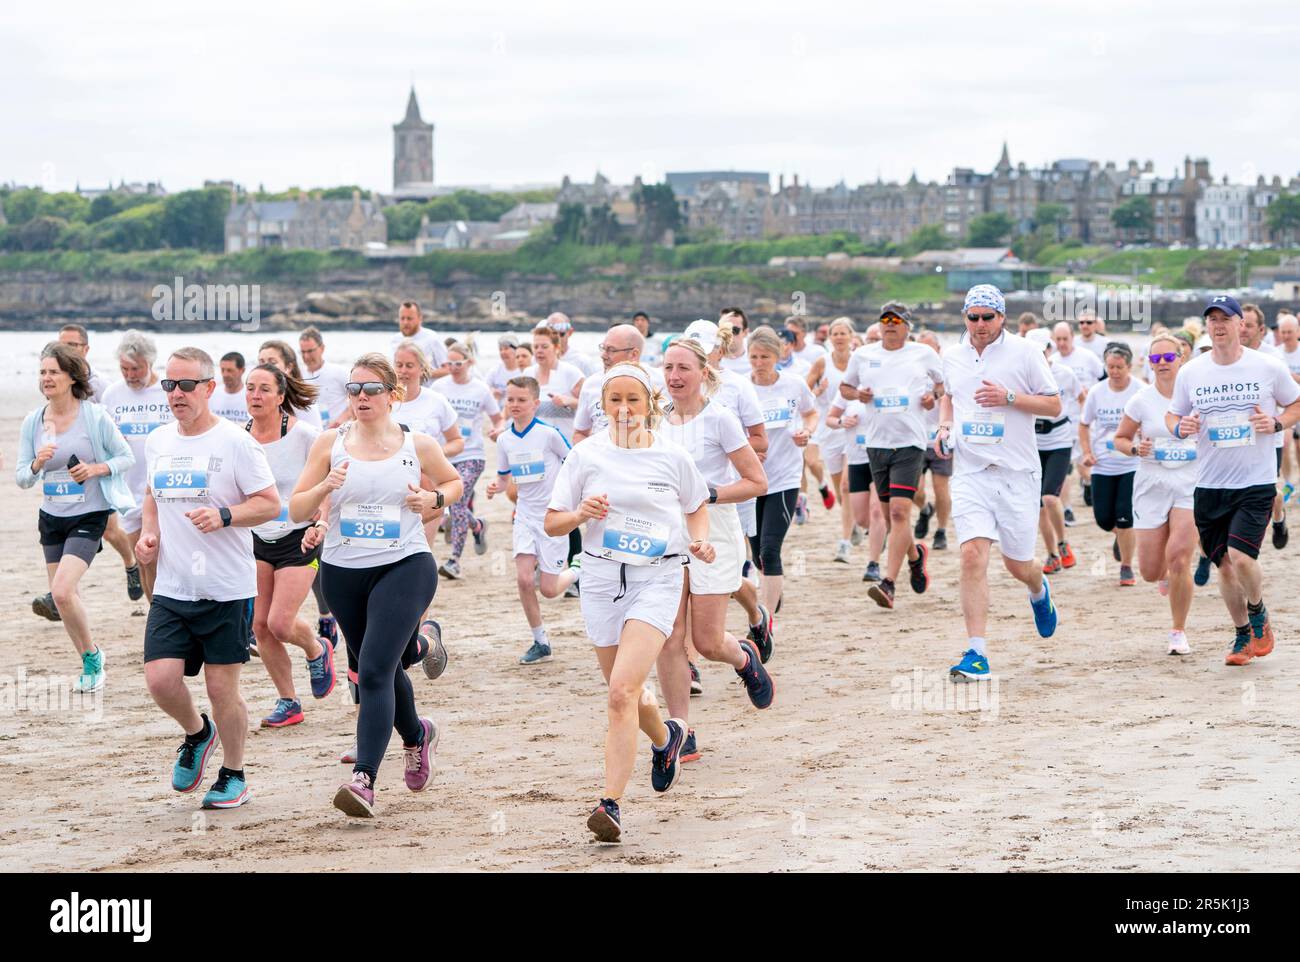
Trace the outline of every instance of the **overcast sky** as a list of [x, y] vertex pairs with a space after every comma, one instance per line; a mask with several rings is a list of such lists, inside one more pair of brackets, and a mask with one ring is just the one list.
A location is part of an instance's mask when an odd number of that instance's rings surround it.
[[1005, 138], [1013, 161], [1036, 165], [1063, 157], [1154, 160], [1158, 173], [1169, 173], [1187, 153], [1210, 158], [1213, 175], [1238, 181], [1300, 173], [1300, 22], [1292, 0], [1147, 4], [1139, 11], [1119, 0], [1041, 6], [1017, 2], [910, 2], [857, 10], [847, 2], [568, 2], [540, 4], [498, 0], [489, 11], [458, 2], [228, 2], [213, 5], [46, 0], [5, 5], [0, 42], [0, 181], [63, 188], [159, 178], [171, 192], [221, 178], [272, 190], [351, 183], [391, 190], [392, 132], [414, 83], [425, 120], [435, 123], [435, 180], [441, 184], [517, 184], [590, 179], [597, 168], [616, 181], [659, 180], [666, 170], [737, 168], [798, 175], [816, 185], [909, 177], [942, 180], [955, 165], [992, 168]]

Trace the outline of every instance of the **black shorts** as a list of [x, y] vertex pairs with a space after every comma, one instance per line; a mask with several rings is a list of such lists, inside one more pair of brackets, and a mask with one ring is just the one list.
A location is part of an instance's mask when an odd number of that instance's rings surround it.
[[1228, 547], [1232, 547], [1253, 558], [1257, 558], [1272, 516], [1273, 502], [1276, 494], [1275, 487], [1271, 484], [1251, 486], [1241, 489], [1213, 489], [1197, 487], [1194, 492], [1194, 518], [1198, 531], [1202, 551], [1214, 564], [1219, 565]]
[[310, 566], [318, 569], [321, 547], [319, 543], [312, 551], [306, 552], [301, 551], [301, 542], [308, 528], [299, 528], [291, 531], [276, 541], [265, 541], [253, 533], [253, 552], [255, 560], [269, 564], [273, 570], [290, 567], [299, 567]]
[[849, 489], [850, 493], [866, 492], [870, 490], [872, 479], [870, 463], [848, 465], [849, 479]]
[[942, 458], [934, 449], [933, 442], [926, 446], [923, 471], [929, 470], [934, 476], [952, 477], [953, 469], [953, 458]]
[[888, 501], [891, 495], [910, 499], [916, 492], [923, 469], [924, 459], [924, 450], [915, 446], [896, 449], [868, 449], [873, 483], [881, 501]]
[[112, 511], [106, 510], [66, 517], [56, 516], [40, 510], [38, 514], [38, 535], [47, 564], [57, 564], [65, 552], [79, 557], [89, 565], [98, 551], [102, 550], [102, 538]]
[[250, 614], [250, 598], [227, 601], [182, 601], [154, 595], [145, 627], [144, 662], [168, 658], [183, 659], [185, 676], [195, 676], [205, 664], [219, 665], [242, 664], [249, 661]]
[[1040, 496], [1049, 495], [1059, 497], [1071, 465], [1072, 447], [1038, 451], [1041, 471], [1041, 483]]
[[1135, 471], [1131, 471], [1117, 475], [1100, 475], [1094, 472], [1092, 479], [1092, 507], [1096, 524], [1104, 531], [1109, 532], [1116, 529], [1123, 530], [1132, 528], [1133, 522], [1132, 494]]
[[1277, 473], [1280, 477], [1282, 468], [1283, 452], [1283, 447], [1275, 447], [1277, 467]]

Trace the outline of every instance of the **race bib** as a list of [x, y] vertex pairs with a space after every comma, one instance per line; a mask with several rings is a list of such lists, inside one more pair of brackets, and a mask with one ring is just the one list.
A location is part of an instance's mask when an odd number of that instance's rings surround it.
[[159, 413], [141, 412], [125, 412], [118, 424], [119, 430], [125, 438], [139, 437], [146, 437], [164, 423]]
[[528, 450], [519, 452], [510, 458], [510, 474], [516, 485], [536, 483], [542, 481], [545, 477], [545, 464], [541, 450]]
[[1188, 440], [1172, 438], [1156, 438], [1153, 443], [1153, 456], [1156, 461], [1164, 464], [1168, 467], [1177, 467], [1188, 462], [1196, 461], [1197, 451], [1195, 442]]
[[1115, 452], [1115, 444], [1113, 439], [1107, 439], [1104, 446], [1107, 452]]
[[463, 419], [459, 420], [459, 433], [462, 438], [468, 440], [472, 434], [472, 425], [470, 421]]
[[320, 411], [320, 415], [322, 426], [325, 426], [329, 424], [331, 420], [331, 416], [329, 411], [322, 408]]
[[64, 504], [81, 503], [85, 501], [85, 492], [84, 485], [73, 480], [69, 470], [63, 470], [46, 472], [43, 482], [43, 493], [46, 501], [55, 504]]
[[1001, 444], [1005, 433], [1005, 413], [998, 411], [981, 410], [976, 412], [968, 419], [961, 422], [961, 435], [966, 442], [972, 444]]
[[856, 444], [860, 450], [867, 450], [867, 444], [865, 434], [858, 434], [856, 437]]
[[288, 507], [287, 504], [282, 503], [281, 511], [273, 521], [267, 523], [267, 533], [282, 534], [288, 531], [292, 527], [289, 517]]
[[888, 388], [879, 393], [873, 395], [873, 406], [878, 414], [904, 414], [908, 412], [910, 404], [910, 397], [897, 388]]
[[628, 564], [643, 566], [651, 564], [662, 558], [666, 551], [669, 532], [668, 525], [611, 511], [606, 520], [602, 544], [604, 558]]
[[1243, 447], [1254, 443], [1254, 429], [1246, 414], [1233, 412], [1211, 416], [1208, 423], [1208, 438], [1214, 447], [1220, 448]]
[[789, 405], [783, 402], [780, 407], [767, 408], [763, 411], [766, 431], [783, 430], [790, 428], [793, 412]]
[[192, 456], [169, 455], [157, 458], [152, 481], [153, 493], [157, 501], [206, 500], [209, 496], [208, 459], [204, 457], [196, 458]]
[[340, 512], [340, 533], [342, 545], [372, 548], [397, 548], [400, 534], [400, 506], [388, 504], [368, 504], [356, 502], [346, 502]]

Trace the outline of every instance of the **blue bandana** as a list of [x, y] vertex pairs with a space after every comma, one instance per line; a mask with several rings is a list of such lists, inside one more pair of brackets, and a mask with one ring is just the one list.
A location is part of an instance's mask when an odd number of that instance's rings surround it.
[[971, 288], [966, 295], [963, 311], [968, 311], [972, 308], [990, 308], [1001, 314], [1005, 314], [1005, 300], [1001, 291], [992, 285], [982, 284]]

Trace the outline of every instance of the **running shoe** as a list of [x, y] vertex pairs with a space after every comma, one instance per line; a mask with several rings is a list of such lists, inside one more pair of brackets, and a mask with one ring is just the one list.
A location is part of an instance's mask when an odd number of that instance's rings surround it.
[[761, 710], [770, 707], [774, 699], [775, 689], [774, 681], [763, 666], [756, 650], [750, 641], [741, 641], [740, 646], [748, 656], [748, 662], [745, 668], [737, 670], [736, 674], [740, 677], [746, 689], [749, 698], [754, 707]]
[[793, 520], [796, 525], [805, 525], [808, 513], [807, 508], [807, 500], [805, 495], [800, 493], [797, 497]]
[[1063, 569], [1073, 568], [1077, 562], [1076, 556], [1068, 542], [1059, 542], [1058, 548], [1061, 565]]
[[684, 741], [686, 729], [685, 724], [676, 719], [669, 718], [664, 721], [669, 736], [666, 743], [662, 749], [652, 747], [652, 763], [651, 778], [652, 788], [657, 792], [663, 793], [671, 789], [677, 780], [680, 749]]
[[1127, 565], [1121, 565], [1119, 577], [1119, 586], [1135, 586], [1135, 577], [1131, 567]]
[[420, 663], [427, 678], [434, 680], [440, 677], [446, 669], [448, 662], [448, 655], [443, 642], [440, 624], [432, 619], [426, 619], [421, 624], [419, 630], [419, 636], [429, 648]]
[[862, 578], [863, 582], [878, 582], [881, 578], [879, 563], [875, 561], [871, 561], [867, 566]]
[[851, 544], [854, 546], [859, 546], [863, 539], [863, 532], [861, 528], [855, 524], [852, 529], [850, 539]]
[[527, 665], [537, 664], [549, 660], [552, 656], [552, 652], [550, 646], [534, 641], [527, 651], [519, 660], [520, 664]]
[[932, 542], [932, 550], [938, 551], [941, 550], [947, 550], [948, 544], [946, 530], [942, 528], [938, 528], [935, 532]]
[[59, 623], [62, 619], [58, 612], [57, 607], [53, 601], [52, 594], [47, 592], [45, 595], [35, 597], [32, 602], [32, 609], [34, 613], [51, 621]]
[[328, 638], [332, 648], [336, 649], [339, 639], [336, 620], [332, 615], [325, 615], [318, 618], [318, 636]]
[[321, 654], [315, 659], [308, 659], [307, 663], [313, 696], [318, 699], [327, 697], [334, 689], [336, 681], [336, 674], [334, 666], [334, 651], [327, 638], [320, 636]]
[[836, 499], [834, 494], [828, 486], [822, 486], [819, 490], [825, 509], [829, 510], [833, 509], [836, 503]]
[[278, 698], [272, 712], [261, 720], [260, 727], [265, 728], [277, 728], [286, 727], [298, 724], [305, 721], [300, 702], [294, 699]]
[[691, 728], [688, 731], [682, 747], [679, 759], [682, 763], [692, 762], [698, 760], [702, 755], [697, 746], [695, 729]]
[[178, 792], [187, 793], [196, 789], [202, 780], [206, 765], [219, 743], [216, 727], [205, 714], [201, 714], [202, 719], [210, 731], [205, 739], [194, 739], [187, 735], [178, 749], [172, 775], [172, 788]]
[[482, 555], [487, 551], [486, 533], [488, 522], [484, 519], [477, 519], [477, 529], [472, 531], [473, 542], [476, 555]]
[[918, 558], [914, 561], [908, 561], [910, 585], [914, 593], [920, 594], [925, 593], [929, 585], [929, 578], [927, 566], [928, 554], [928, 548], [922, 543], [917, 543]]
[[1205, 586], [1208, 582], [1210, 578], [1211, 568], [1211, 561], [1207, 556], [1201, 555], [1198, 559], [1197, 565], [1194, 574], [1194, 584], [1199, 587]]
[[1075, 516], [1071, 507], [1066, 507], [1064, 510], [1064, 524], [1069, 527], [1075, 526], [1076, 522]]
[[601, 799], [598, 805], [589, 816], [586, 825], [595, 836], [597, 841], [608, 843], [620, 842], [621, 836], [621, 824], [619, 806], [613, 799]]
[[439, 566], [439, 574], [452, 580], [458, 580], [461, 576], [461, 570], [458, 559], [453, 557], [449, 557]]
[[1117, 537], [1114, 537], [1112, 545], [1112, 554], [1115, 561], [1121, 561], [1121, 553]]
[[1178, 630], [1172, 630], [1169, 632], [1168, 655], [1188, 655], [1192, 653], [1184, 631]]
[[694, 696], [703, 695], [702, 679], [696, 664], [692, 662], [688, 662], [690, 673], [690, 695]]
[[1045, 592], [1043, 599], [1036, 601], [1031, 600], [1031, 606], [1034, 615], [1036, 627], [1041, 637], [1047, 638], [1053, 635], [1057, 626], [1057, 614], [1047, 578], [1043, 577], [1043, 584]]
[[357, 756], [357, 747], [355, 743], [352, 747], [341, 754], [339, 760], [341, 764], [355, 764]]
[[353, 817], [366, 818], [373, 818], [374, 794], [373, 783], [369, 775], [363, 772], [354, 772], [351, 781], [340, 785], [335, 794], [333, 801], [334, 807]]
[[1289, 482], [1284, 484], [1282, 492], [1283, 502], [1285, 504], [1289, 503], [1290, 499], [1294, 495], [1296, 488]]
[[106, 678], [103, 668], [104, 660], [103, 650], [99, 648], [92, 654], [88, 652], [82, 653], [82, 672], [73, 684], [73, 690], [82, 693], [89, 693], [101, 690], [104, 686]]
[[1248, 626], [1245, 631], [1239, 629], [1234, 638], [1234, 642], [1231, 650], [1225, 659], [1225, 664], [1231, 666], [1244, 666], [1254, 657], [1251, 633]]
[[1169, 593], [1169, 581], [1166, 579], [1161, 579], [1157, 581], [1157, 590], [1162, 597], [1167, 597]]
[[1090, 484], [1083, 484], [1082, 489], [1084, 505], [1090, 508], [1093, 504], [1092, 489]]
[[142, 598], [144, 593], [139, 567], [136, 565], [125, 569], [128, 598], [132, 601], [136, 601]]
[[773, 653], [774, 643], [774, 626], [772, 618], [764, 606], [760, 604], [759, 609], [761, 620], [759, 625], [749, 627], [748, 636], [755, 645], [760, 654], [761, 661], [765, 664], [769, 661]]
[[851, 561], [851, 543], [847, 540], [840, 540], [832, 561], [847, 564]]
[[972, 648], [965, 651], [960, 662], [950, 668], [950, 679], [955, 682], [966, 682], [972, 680], [980, 680], [989, 676], [989, 667], [987, 658]]
[[1059, 572], [1062, 568], [1060, 559], [1054, 554], [1049, 554], [1042, 567], [1043, 574], [1053, 574]]
[[405, 771], [404, 776], [406, 785], [412, 792], [423, 791], [429, 780], [432, 770], [432, 758], [436, 752], [439, 739], [439, 732], [432, 719], [420, 718], [423, 736], [420, 746], [403, 746], [405, 757]]
[[933, 505], [927, 503], [921, 510], [915, 523], [913, 533], [916, 540], [924, 539], [928, 534], [931, 520], [934, 513]]
[[1250, 613], [1248, 617], [1252, 633], [1252, 652], [1255, 657], [1263, 657], [1271, 653], [1275, 644], [1275, 640], [1266, 609], [1256, 614]]
[[1281, 550], [1285, 548], [1289, 540], [1289, 531], [1285, 517], [1280, 521], [1276, 521], [1272, 522], [1272, 541], [1273, 547], [1277, 550]]
[[888, 579], [881, 579], [878, 583], [872, 584], [868, 591], [868, 595], [882, 608], [890, 609], [894, 608], [895, 588], [894, 583]]
[[203, 798], [201, 807], [205, 809], [229, 809], [241, 806], [251, 799], [244, 776], [226, 768], [222, 767], [215, 782]]

